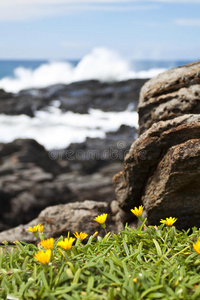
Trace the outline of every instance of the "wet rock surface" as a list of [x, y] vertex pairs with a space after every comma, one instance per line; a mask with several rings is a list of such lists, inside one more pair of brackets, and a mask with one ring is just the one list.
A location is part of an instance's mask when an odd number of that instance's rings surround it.
[[48, 107], [53, 101], [57, 100], [58, 106], [61, 110], [84, 114], [88, 113], [91, 108], [99, 109], [106, 112], [110, 111], [114, 111], [118, 112], [126, 110], [128, 108], [134, 110], [137, 108], [139, 93], [142, 86], [147, 80], [145, 79], [135, 79], [119, 82], [103, 83], [93, 80], [72, 83], [68, 85], [59, 84], [39, 89], [31, 89], [23, 90], [16, 94], [7, 93], [0, 89], [0, 112], [9, 115], [15, 115], [24, 114], [33, 117], [35, 113], [35, 111], [43, 109], [48, 109]]
[[200, 67], [200, 62], [196, 62], [188, 65], [165, 72], [159, 75], [145, 84], [141, 91], [138, 110], [139, 114], [140, 125], [139, 130], [140, 134], [137, 140], [133, 143], [129, 152], [126, 156], [124, 162], [124, 170], [115, 175], [113, 179], [117, 198], [119, 205], [127, 214], [124, 221], [131, 217], [130, 212], [131, 207], [143, 204], [146, 211], [149, 223], [154, 224], [158, 224], [161, 218], [172, 216], [178, 218], [177, 225], [178, 228], [189, 228], [193, 226], [200, 226], [199, 209], [200, 197], [198, 179], [200, 175], [200, 113], [199, 109], [200, 103], [200, 79], [199, 75]]

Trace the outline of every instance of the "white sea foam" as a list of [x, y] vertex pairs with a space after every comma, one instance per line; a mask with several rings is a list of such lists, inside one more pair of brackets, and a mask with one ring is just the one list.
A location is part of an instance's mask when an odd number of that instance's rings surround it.
[[101, 110], [91, 109], [89, 114], [76, 114], [72, 112], [66, 112], [64, 113], [56, 107], [50, 107], [49, 111], [38, 111], [35, 117], [31, 118], [25, 115], [14, 116], [0, 115], [0, 142], [10, 142], [17, 138], [32, 138], [36, 140], [41, 144], [45, 146], [46, 149], [60, 149], [66, 147], [72, 142], [83, 142], [86, 137], [98, 137], [102, 138], [105, 136], [105, 132], [117, 130], [121, 124], [137, 127], [138, 121], [138, 116], [136, 112], [127, 111], [121, 112], [102, 112]]
[[0, 87], [9, 92], [17, 92], [23, 89], [35, 87], [45, 87], [53, 84], [62, 83], [67, 84], [76, 81], [91, 79], [96, 79], [102, 81], [116, 81], [125, 80], [133, 78], [151, 78], [166, 70], [162, 68], [152, 69], [145, 71], [140, 71], [136, 72], [132, 70], [130, 62], [120, 56], [116, 53], [105, 48], [95, 48], [88, 54], [84, 56], [76, 66], [74, 66], [67, 62], [55, 62], [57, 61], [42, 64], [37, 68], [33, 70], [22, 67], [19, 67], [14, 70], [14, 77], [5, 77], [0, 80]]

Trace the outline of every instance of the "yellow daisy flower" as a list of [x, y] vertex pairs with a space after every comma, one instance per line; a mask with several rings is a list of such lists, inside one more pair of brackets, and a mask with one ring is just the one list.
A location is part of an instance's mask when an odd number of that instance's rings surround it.
[[135, 207], [134, 209], [131, 209], [131, 212], [137, 217], [143, 216], [142, 215], [143, 212], [144, 206], [140, 205], [142, 206], [139, 206], [139, 208]]
[[177, 218], [171, 217], [167, 218], [166, 219], [166, 220], [161, 219], [160, 223], [166, 223], [164, 224], [170, 227], [177, 221]]
[[48, 264], [51, 258], [51, 250], [49, 249], [45, 252], [42, 250], [37, 252], [34, 257], [35, 259], [43, 264]]
[[94, 220], [100, 224], [101, 224], [101, 225], [105, 223], [107, 216], [107, 214], [102, 214], [96, 217], [95, 218]]
[[38, 225], [37, 225], [33, 227], [29, 227], [29, 228], [25, 230], [30, 231], [33, 233], [36, 233], [38, 229]]
[[200, 253], [200, 240], [199, 240], [195, 243], [193, 243], [193, 248], [199, 255]]
[[53, 249], [54, 241], [54, 239], [53, 238], [49, 238], [51, 239], [42, 240], [40, 243], [44, 249]]
[[66, 250], [70, 250], [72, 247], [73, 241], [74, 243], [75, 238], [70, 237], [69, 239], [67, 238], [64, 239], [64, 241], [60, 241], [56, 244], [59, 246], [63, 249]]
[[25, 230], [30, 231], [33, 233], [37, 233], [36, 232], [42, 233], [43, 231], [43, 225], [39, 224], [33, 227], [29, 227], [28, 229]]
[[76, 232], [75, 231], [74, 236], [78, 239], [79, 237], [82, 241], [83, 240], [88, 236], [88, 234], [81, 232], [80, 233]]

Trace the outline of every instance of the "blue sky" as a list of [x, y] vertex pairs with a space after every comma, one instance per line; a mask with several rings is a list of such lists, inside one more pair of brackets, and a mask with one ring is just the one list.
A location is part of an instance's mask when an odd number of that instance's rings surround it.
[[134, 59], [185, 60], [183, 59], [195, 60], [200, 59], [200, 0], [192, 0], [188, 1], [180, 0], [159, 0], [155, 1], [131, 0], [60, 0], [0, 0], [0, 34], [1, 38], [0, 49], [0, 59], [77, 59], [82, 57], [91, 51], [94, 47], [104, 47], [116, 51], [121, 55], [130, 59]]

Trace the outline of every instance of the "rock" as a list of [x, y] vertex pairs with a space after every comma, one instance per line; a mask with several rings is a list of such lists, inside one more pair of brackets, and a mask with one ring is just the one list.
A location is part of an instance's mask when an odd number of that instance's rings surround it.
[[26, 223], [36, 217], [41, 210], [50, 205], [55, 205], [61, 203], [66, 203], [74, 200], [72, 193], [66, 183], [59, 183], [59, 181], [54, 181], [56, 174], [60, 173], [62, 169], [58, 161], [53, 161], [50, 159], [46, 150], [34, 140], [27, 139], [27, 140], [18, 139], [11, 143], [6, 144], [0, 143], [0, 161], [1, 165], [0, 172], [0, 204], [2, 208], [0, 211], [1, 224], [0, 222], [0, 231], [4, 230], [22, 223]]
[[[86, 199], [91, 199], [97, 201], [104, 201], [109, 204], [115, 196], [112, 181], [112, 176], [121, 169], [120, 159], [112, 160], [109, 157], [102, 163], [100, 159], [95, 161], [77, 159], [71, 161], [59, 156], [55, 159], [50, 159], [50, 154], [40, 145], [36, 141], [27, 139], [27, 140], [18, 139], [11, 143], [6, 144], [0, 143], [0, 160], [1, 164], [0, 171], [0, 207], [2, 208], [0, 211], [0, 231], [22, 224], [26, 223], [37, 217], [38, 213], [45, 208], [52, 205], [63, 204], [76, 201], [82, 202]], [[95, 147], [96, 139], [90, 142], [90, 148], [82, 146], [85, 152], [94, 149], [99, 149]], [[101, 144], [101, 152], [105, 151], [107, 146], [102, 139]], [[94, 172], [91, 172], [91, 164], [95, 164]], [[80, 168], [74, 168], [75, 163], [80, 165]], [[110, 137], [110, 147], [112, 140]], [[77, 150], [80, 149], [76, 144]]]
[[196, 62], [182, 67], [165, 72], [152, 79], [145, 84], [141, 91], [138, 109], [139, 115], [139, 138], [133, 143], [129, 152], [126, 156], [124, 162], [124, 170], [114, 176], [113, 181], [119, 206], [126, 213], [124, 222], [137, 220], [131, 215], [130, 209], [135, 206], [144, 205], [148, 220], [151, 225], [158, 224], [160, 220], [170, 216], [178, 218], [176, 227], [186, 229], [195, 226], [200, 227], [200, 221], [199, 217], [200, 189], [198, 181], [200, 173], [200, 74], [200, 62]]
[[57, 95], [52, 95], [52, 98], [55, 99], [55, 97], [61, 101], [60, 108], [66, 110], [70, 110], [76, 112], [82, 113], [86, 113], [92, 108], [96, 109], [100, 109], [104, 111], [123, 111], [127, 109], [131, 103], [136, 108], [138, 101], [140, 89], [146, 80], [147, 79], [135, 79], [133, 80], [123, 81], [119, 82], [101, 83], [95, 80], [91, 81], [85, 81], [81, 82], [73, 83], [67, 86], [62, 92], [62, 97], [57, 98]]
[[29, 89], [21, 91], [17, 94], [7, 93], [0, 89], [0, 114], [15, 115], [24, 114], [33, 117], [35, 113], [35, 111], [43, 109], [48, 110], [48, 106], [56, 99], [59, 104], [59, 108], [65, 111], [72, 111], [75, 113], [79, 113], [84, 114], [88, 113], [91, 108], [98, 109], [105, 111], [123, 111], [128, 108], [132, 110], [136, 109], [138, 102], [140, 89], [146, 80], [147, 79], [135, 79], [120, 82], [102, 83], [95, 80], [90, 80], [72, 83], [67, 85], [59, 84], [39, 89]]
[[154, 173], [149, 177], [144, 189], [142, 200], [148, 215], [148, 221], [152, 224], [158, 224], [160, 220], [160, 216], [164, 218], [175, 215], [178, 219], [175, 227], [186, 228], [200, 225], [199, 215], [200, 213], [200, 186], [199, 182], [200, 170], [200, 139], [190, 139], [185, 142], [170, 147], [165, 155], [160, 161]]
[[17, 115], [24, 114], [33, 117], [35, 111], [41, 109], [51, 103], [47, 100], [42, 98], [37, 98], [31, 95], [31, 93], [21, 93], [17, 94], [7, 93], [1, 90], [0, 91], [0, 113], [2, 114], [13, 115]]
[[173, 120], [163, 121], [153, 124], [151, 128], [143, 133], [139, 137], [133, 144], [129, 152], [125, 158], [124, 165], [124, 171], [119, 173], [114, 176], [113, 181], [117, 197], [121, 208], [128, 212], [133, 206], [137, 206], [141, 204], [141, 199], [145, 186], [146, 182], [156, 169], [159, 162], [166, 153], [170, 147], [180, 144], [190, 139], [196, 139], [200, 138], [200, 115], [185, 115], [174, 119]]
[[1, 167], [0, 172], [11, 172], [12, 174], [13, 169], [23, 169], [23, 165], [30, 164], [34, 164], [45, 170], [48, 173], [52, 173], [55, 175], [60, 172], [60, 168], [59, 163], [55, 160], [51, 160], [47, 152], [44, 147], [32, 139], [16, 139], [15, 141], [10, 143], [5, 144], [0, 142], [0, 159]]
[[152, 79], [145, 83], [141, 90], [138, 108], [139, 118], [139, 134], [150, 128], [153, 124], [161, 120], [168, 120], [186, 114], [200, 114], [200, 61], [199, 61], [178, 68], [172, 69], [161, 74]]
[[98, 171], [101, 168], [109, 164], [117, 163], [123, 161], [124, 158], [133, 141], [137, 136], [137, 132], [136, 128], [124, 125], [121, 125], [119, 129], [115, 132], [108, 132], [104, 138], [88, 138], [82, 143], [74, 143], [70, 144], [68, 148], [64, 150], [56, 151], [56, 156], [64, 159], [68, 159], [70, 171], [78, 170], [80, 174], [91, 174]]
[[58, 187], [60, 183], [61, 185], [66, 184], [70, 190], [73, 196], [73, 198], [79, 201], [83, 201], [86, 199], [98, 201], [102, 201], [109, 202], [115, 197], [114, 191], [112, 183], [112, 177], [121, 167], [120, 163], [109, 164], [109, 165], [101, 168], [96, 172], [92, 174], [87, 175], [83, 175], [75, 173], [65, 173], [60, 175], [55, 178], [55, 183]]
[[[52, 206], [45, 209], [39, 214], [37, 218], [33, 220], [29, 223], [25, 225], [21, 225], [12, 229], [4, 231], [0, 233], [0, 243], [4, 242], [5, 240], [12, 244], [16, 240], [27, 242], [36, 242], [36, 240], [31, 232], [25, 230], [30, 226], [32, 227], [35, 225], [40, 224], [44, 225], [45, 238], [49, 238], [51, 237], [58, 238], [62, 235], [67, 236], [69, 231], [71, 235], [76, 231], [81, 232], [85, 232], [90, 235], [93, 235], [97, 230], [99, 233], [99, 235], [105, 235], [105, 233], [101, 226], [96, 222], [94, 220], [95, 217], [103, 213], [107, 213], [108, 215], [106, 222], [107, 230], [113, 232], [118, 232], [118, 227], [122, 225], [115, 222], [115, 217], [120, 211], [116, 208], [113, 213], [111, 213], [110, 204], [103, 202], [89, 201], [87, 200], [83, 202], [76, 202], [62, 205]], [[117, 205], [116, 201], [112, 205], [112, 207]]]

